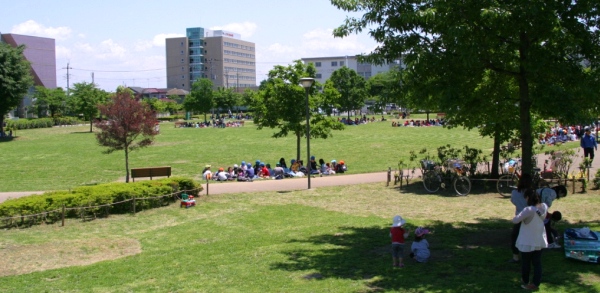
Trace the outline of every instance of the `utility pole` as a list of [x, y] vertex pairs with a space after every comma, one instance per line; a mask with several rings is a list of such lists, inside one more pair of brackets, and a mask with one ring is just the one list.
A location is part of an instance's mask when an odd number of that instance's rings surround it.
[[70, 78], [69, 69], [73, 69], [69, 66], [69, 63], [67, 63], [67, 67], [65, 68], [61, 68], [63, 69], [67, 69], [67, 97], [69, 97], [69, 92], [70, 88], [69, 79]]
[[94, 84], [94, 72], [91, 73], [92, 80], [92, 84]]

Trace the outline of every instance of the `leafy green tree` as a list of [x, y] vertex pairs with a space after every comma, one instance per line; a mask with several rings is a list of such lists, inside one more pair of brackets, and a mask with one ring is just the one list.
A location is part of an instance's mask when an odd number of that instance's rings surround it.
[[66, 101], [67, 97], [65, 91], [60, 87], [53, 89], [48, 89], [44, 87], [40, 86], [36, 86], [34, 96], [35, 99], [33, 103], [34, 109], [39, 117], [43, 117], [47, 116], [47, 112], [50, 112], [50, 117], [55, 117], [63, 112], [66, 105]]
[[402, 101], [401, 88], [401, 71], [397, 66], [388, 71], [379, 73], [369, 78], [367, 81], [368, 94], [374, 102], [374, 108], [375, 112], [382, 112], [387, 104], [394, 103], [406, 106], [406, 102]]
[[350, 111], [359, 109], [363, 106], [367, 96], [367, 85], [365, 79], [362, 77], [354, 70], [344, 66], [339, 69], [334, 71], [329, 79], [332, 83], [333, 87], [340, 93], [338, 103], [340, 106], [340, 111], [348, 111], [348, 119], [350, 116]]
[[[304, 65], [300, 60], [296, 60], [293, 64], [286, 67], [278, 65], [269, 71], [268, 79], [261, 84], [259, 91], [254, 97], [251, 106], [254, 111], [254, 122], [260, 130], [265, 127], [279, 130], [272, 135], [276, 138], [284, 137], [291, 133], [297, 137], [297, 154], [296, 158], [300, 158], [300, 138], [306, 134], [306, 91], [300, 84], [300, 79], [304, 77], [313, 77], [317, 74], [313, 64]], [[331, 130], [342, 130], [344, 125], [331, 118], [312, 112], [310, 123], [311, 127], [310, 138], [326, 138], [331, 136]], [[314, 84], [309, 90], [309, 109], [314, 109], [318, 99], [316, 92], [316, 85]]]
[[[347, 18], [344, 24], [334, 30], [334, 35], [341, 37], [366, 29], [380, 45], [365, 60], [377, 63], [394, 60], [402, 56], [411, 76], [419, 76], [423, 83], [431, 85], [431, 99], [439, 102], [440, 109], [446, 112], [450, 121], [454, 114], [467, 110], [459, 107], [453, 102], [473, 93], [489, 70], [512, 79], [510, 83], [499, 83], [507, 86], [515, 84], [515, 90], [504, 99], [517, 98], [514, 102], [518, 107], [519, 132], [522, 143], [523, 170], [531, 170], [533, 149], [532, 114], [538, 113], [543, 117], [556, 117], [565, 122], [576, 119], [589, 118], [589, 109], [582, 105], [597, 105], [599, 89], [596, 77], [600, 53], [598, 20], [600, 16], [600, 1], [488, 1], [466, 0], [435, 1], [331, 0], [334, 6], [350, 12], [365, 12], [361, 18]], [[471, 105], [482, 105], [490, 102], [485, 96], [481, 96]], [[501, 125], [502, 121], [487, 121]]]
[[214, 93], [215, 106], [221, 110], [226, 111], [230, 110], [234, 107], [239, 104], [240, 96], [238, 93], [234, 92], [234, 88], [218, 88]]
[[101, 131], [95, 134], [99, 144], [108, 148], [104, 153], [111, 153], [122, 149], [125, 153], [126, 182], [129, 182], [130, 175], [129, 170], [129, 153], [134, 150], [151, 145], [156, 134], [155, 126], [158, 122], [155, 117], [154, 111], [145, 103], [141, 103], [135, 100], [132, 94], [126, 91], [120, 91], [115, 94], [107, 104], [98, 106], [100, 113], [107, 119], [105, 120], [96, 122], [96, 126]]
[[202, 78], [195, 81], [192, 85], [191, 91], [185, 98], [183, 105], [184, 109], [191, 112], [204, 113], [205, 123], [207, 120], [207, 113], [211, 111], [215, 104], [214, 100], [213, 89], [213, 84], [211, 80], [206, 78]]
[[341, 94], [339, 92], [335, 87], [332, 81], [329, 78], [325, 83], [324, 88], [323, 86], [323, 91], [320, 95], [321, 98], [319, 102], [319, 107], [328, 115], [326, 116], [331, 116], [335, 108], [341, 108], [339, 103], [341, 98]]
[[94, 83], [81, 82], [74, 84], [68, 102], [75, 113], [83, 115], [86, 120], [90, 121], [90, 131], [92, 133], [93, 119], [97, 117], [99, 113], [98, 106], [108, 101], [110, 95], [105, 91], [96, 87]]
[[30, 63], [23, 57], [24, 46], [19, 46], [14, 48], [7, 44], [0, 43], [0, 132], [4, 132], [3, 128], [5, 115], [20, 104], [23, 98], [27, 93], [29, 89], [33, 84], [33, 79], [30, 73]]

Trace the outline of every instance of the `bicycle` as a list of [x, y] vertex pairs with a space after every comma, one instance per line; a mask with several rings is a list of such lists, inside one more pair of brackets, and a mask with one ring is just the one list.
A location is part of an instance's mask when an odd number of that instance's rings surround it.
[[468, 177], [464, 175], [467, 171], [467, 168], [462, 161], [456, 160], [448, 160], [446, 170], [442, 170], [440, 166], [429, 160], [422, 160], [421, 162], [423, 173], [423, 180], [424, 188], [430, 193], [435, 193], [441, 188], [446, 188], [446, 182], [452, 184], [456, 193], [461, 196], [467, 196], [471, 189], [471, 183]]
[[[521, 176], [520, 160], [517, 160], [514, 165], [508, 167], [509, 174], [507, 174], [500, 176], [497, 182], [497, 190], [500, 195], [504, 197], [510, 197], [513, 190], [517, 188], [518, 183]], [[532, 171], [532, 187], [536, 189], [544, 187], [550, 187], [550, 183], [554, 183], [557, 175], [552, 172], [541, 172], [541, 169], [536, 167]], [[545, 179], [549, 179], [548, 181]]]

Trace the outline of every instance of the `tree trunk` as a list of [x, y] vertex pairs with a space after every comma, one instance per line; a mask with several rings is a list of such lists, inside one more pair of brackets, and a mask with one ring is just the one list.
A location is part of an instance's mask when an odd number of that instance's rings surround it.
[[494, 138], [493, 146], [492, 161], [491, 177], [494, 178], [499, 178], [499, 174], [500, 146], [501, 143], [498, 131], [495, 131]]
[[125, 157], [126, 173], [126, 183], [130, 182], [129, 181], [130, 175], [129, 171], [128, 156], [128, 146], [126, 146], [125, 149]]
[[93, 122], [93, 118], [90, 118], [90, 133], [93, 132], [92, 129]]
[[301, 134], [297, 133], [296, 132], [297, 140], [297, 153], [296, 160], [300, 160], [300, 154], [301, 156], [300, 149], [300, 144], [301, 138]]
[[529, 46], [529, 40], [527, 35], [525, 32], [521, 32], [520, 36], [519, 55], [520, 70], [518, 78], [519, 87], [520, 109], [521, 146], [522, 148], [522, 167], [523, 173], [527, 173], [531, 174], [532, 168], [537, 167], [532, 165], [532, 150], [533, 144], [531, 130], [532, 132], [531, 120], [531, 116], [530, 112], [532, 103], [531, 99], [529, 95], [529, 91], [526, 66]]
[[0, 117], [0, 133], [4, 133], [4, 122], [5, 118], [4, 114], [1, 114]]

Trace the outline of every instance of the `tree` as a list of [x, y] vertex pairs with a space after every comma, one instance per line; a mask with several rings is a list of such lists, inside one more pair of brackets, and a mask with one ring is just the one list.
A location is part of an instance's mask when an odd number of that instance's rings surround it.
[[238, 104], [240, 99], [240, 95], [235, 92], [233, 88], [220, 88], [214, 92], [215, 107], [221, 110], [226, 111], [230, 110]]
[[34, 96], [34, 109], [39, 117], [43, 117], [47, 116], [47, 112], [50, 112], [50, 117], [54, 117], [57, 115], [61, 114], [65, 107], [67, 97], [63, 89], [59, 87], [54, 89], [48, 89], [44, 87], [40, 86], [36, 86]]
[[364, 78], [359, 75], [354, 70], [344, 66], [339, 69], [334, 71], [329, 79], [332, 83], [333, 87], [340, 93], [338, 103], [341, 111], [348, 111], [348, 118], [350, 118], [350, 111], [360, 109], [364, 104], [367, 94], [366, 82]]
[[332, 82], [329, 78], [325, 83], [323, 88], [323, 92], [319, 94], [321, 98], [319, 102], [319, 107], [328, 115], [326, 116], [331, 116], [335, 108], [340, 108], [340, 104], [341, 95]]
[[394, 103], [406, 106], [406, 102], [401, 99], [401, 76], [400, 78], [401, 71], [399, 67], [393, 67], [388, 71], [379, 73], [371, 77], [366, 81], [369, 95], [375, 102], [373, 106], [375, 111], [379, 112], [384, 110], [387, 104]]
[[[533, 147], [532, 124], [532, 113], [538, 113], [544, 117], [555, 117], [567, 122], [573, 119], [589, 118], [589, 110], [584, 105], [598, 106], [598, 84], [594, 77], [597, 73], [600, 53], [598, 22], [600, 15], [600, 3], [596, 1], [481, 1], [473, 0], [429, 1], [331, 0], [334, 6], [350, 12], [364, 11], [362, 18], [347, 18], [344, 24], [334, 30], [334, 35], [341, 37], [366, 29], [380, 45], [365, 59], [377, 63], [394, 60], [402, 56], [410, 74], [421, 77], [421, 81], [431, 84], [431, 97], [439, 102], [441, 109], [447, 112], [449, 119], [462, 111], [469, 111], [452, 102], [472, 93], [490, 71], [506, 76], [513, 81], [499, 84], [504, 86], [516, 85], [513, 92], [503, 98], [518, 105], [519, 132], [522, 143], [523, 170], [531, 170]], [[486, 96], [479, 96], [471, 105], [491, 105]], [[500, 125], [502, 121], [486, 121]], [[502, 81], [493, 78], [491, 82]]]
[[213, 86], [213, 82], [206, 78], [202, 78], [197, 80], [192, 84], [192, 88], [190, 93], [186, 96], [183, 105], [184, 109], [191, 112], [204, 113], [205, 121], [206, 123], [207, 119], [207, 113], [214, 107]]
[[96, 138], [99, 144], [108, 148], [104, 153], [110, 153], [120, 150], [124, 150], [125, 156], [126, 182], [129, 182], [129, 154], [131, 151], [151, 145], [154, 137], [157, 133], [154, 127], [158, 123], [153, 112], [148, 105], [140, 103], [134, 99], [132, 95], [126, 92], [121, 92], [115, 94], [107, 104], [98, 106], [100, 112], [106, 119], [95, 123], [96, 127], [100, 129], [100, 132], [96, 133]]
[[[291, 133], [297, 137], [297, 154], [296, 158], [300, 158], [300, 138], [306, 134], [306, 91], [300, 84], [300, 78], [305, 77], [313, 77], [317, 74], [313, 64], [304, 65], [300, 60], [296, 60], [293, 64], [286, 67], [278, 65], [269, 71], [268, 79], [262, 83], [257, 94], [253, 96], [254, 100], [250, 103], [254, 113], [254, 122], [260, 130], [265, 127], [280, 130], [272, 135], [276, 138], [284, 137]], [[343, 125], [335, 120], [312, 111], [310, 123], [311, 127], [310, 138], [326, 138], [331, 136], [331, 130], [343, 130]], [[313, 109], [317, 102], [316, 83], [309, 90], [309, 109]]]
[[105, 103], [109, 97], [108, 93], [101, 89], [98, 89], [94, 83], [80, 82], [82, 83], [75, 83], [69, 99], [69, 103], [76, 114], [82, 114], [86, 120], [90, 121], [90, 132], [92, 132], [93, 119], [98, 116], [98, 105]]
[[5, 115], [20, 104], [23, 98], [33, 84], [33, 79], [30, 73], [30, 63], [23, 57], [24, 46], [19, 46], [14, 48], [7, 44], [0, 43], [0, 133], [4, 133], [4, 123]]

